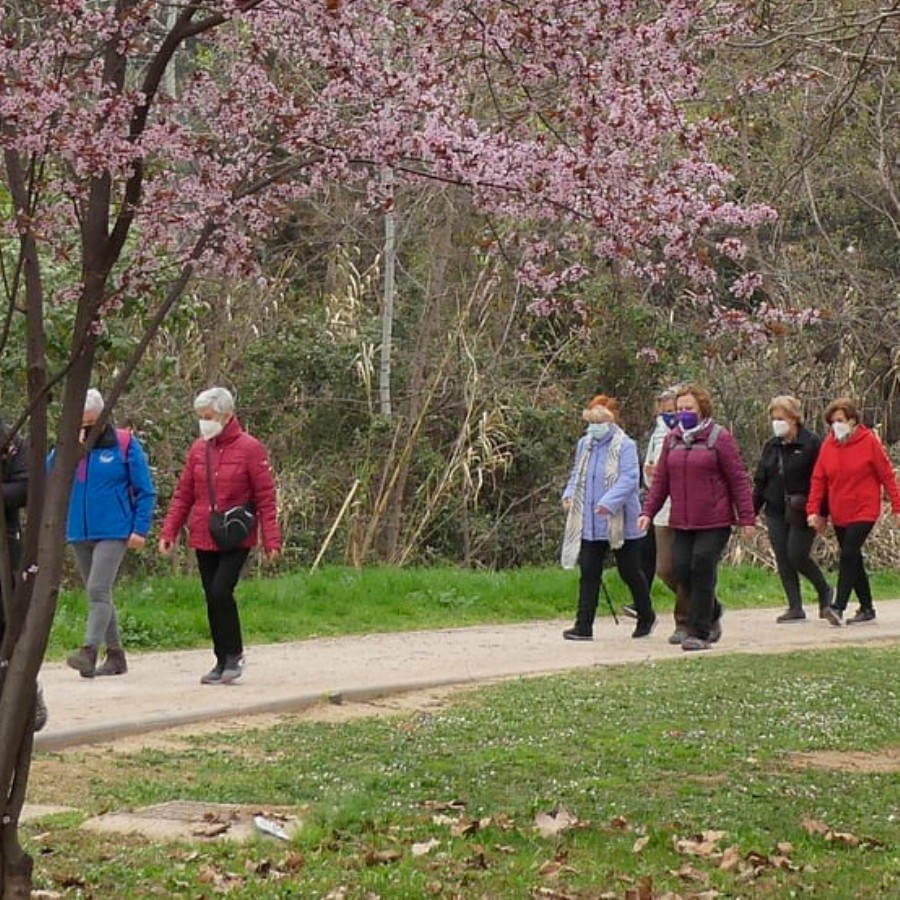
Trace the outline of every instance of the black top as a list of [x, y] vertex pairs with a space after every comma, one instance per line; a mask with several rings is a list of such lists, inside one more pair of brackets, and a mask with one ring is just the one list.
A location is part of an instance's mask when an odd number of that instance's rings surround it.
[[754, 477], [753, 502], [757, 514], [765, 505], [768, 515], [783, 515], [785, 511], [785, 494], [809, 494], [811, 477], [822, 441], [820, 437], [802, 425], [794, 440], [786, 443], [782, 438], [772, 437], [764, 445]]
[[0, 474], [2, 478], [2, 499], [5, 509], [7, 532], [10, 536], [18, 536], [20, 529], [20, 509], [26, 505], [28, 482], [28, 456], [27, 447], [20, 434], [10, 438], [8, 426], [0, 420]]

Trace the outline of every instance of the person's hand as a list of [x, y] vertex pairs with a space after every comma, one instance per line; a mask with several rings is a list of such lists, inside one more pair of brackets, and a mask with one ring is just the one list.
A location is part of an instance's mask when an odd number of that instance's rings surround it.
[[168, 556], [172, 552], [173, 546], [173, 542], [167, 540], [163, 538], [160, 538], [158, 544], [158, 549], [160, 554], [164, 556]]
[[564, 512], [568, 513], [571, 507], [572, 503], [571, 498], [566, 498], [562, 500], [562, 507]]
[[652, 482], [654, 473], [656, 468], [656, 464], [652, 463], [648, 463], [644, 465], [644, 473], [645, 477], [648, 482]]
[[145, 546], [146, 542], [146, 537], [133, 532], [127, 540], [127, 544], [126, 545], [128, 549], [139, 550]]
[[268, 561], [273, 562], [277, 560], [280, 556], [281, 552], [280, 548], [272, 548], [265, 551], [265, 556]]
[[756, 524], [746, 525], [742, 526], [742, 531], [745, 537], [751, 537], [755, 534], [756, 530]]
[[809, 515], [807, 518], [807, 525], [818, 533], [821, 533], [824, 529], [825, 525], [825, 521], [823, 517], [819, 515]]
[[646, 532], [649, 528], [651, 524], [651, 518], [646, 515], [640, 515], [637, 521], [637, 527], [642, 531]]
[[602, 505], [598, 505], [595, 509], [595, 513], [599, 516], [604, 517], [612, 515], [611, 511], [606, 507]]
[[900, 527], [900, 511], [892, 512], [892, 521], [894, 525]]

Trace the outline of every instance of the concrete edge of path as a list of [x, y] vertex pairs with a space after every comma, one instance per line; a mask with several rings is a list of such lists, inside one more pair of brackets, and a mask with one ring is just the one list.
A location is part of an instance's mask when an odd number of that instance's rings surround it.
[[[122, 719], [116, 722], [72, 728], [49, 734], [35, 734], [34, 750], [42, 752], [54, 752], [77, 746], [108, 742], [123, 737], [149, 733], [217, 720], [302, 712], [323, 703], [341, 704], [345, 702], [360, 703], [372, 702], [386, 697], [450, 687], [490, 683], [480, 678], [449, 677], [432, 680], [419, 680], [365, 687], [337, 689], [328, 694], [307, 693], [271, 701], [262, 701], [238, 709], [230, 705], [189, 712], [159, 715], [147, 718]], [[558, 669], [529, 673], [535, 675], [558, 673]], [[527, 675], [511, 675], [504, 678], [530, 677]], [[224, 691], [229, 688], [212, 688]]]

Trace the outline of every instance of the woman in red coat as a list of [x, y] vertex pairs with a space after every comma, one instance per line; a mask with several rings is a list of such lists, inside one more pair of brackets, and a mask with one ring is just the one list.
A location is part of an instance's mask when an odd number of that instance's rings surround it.
[[824, 527], [823, 505], [826, 501], [829, 513], [840, 548], [839, 576], [834, 603], [823, 610], [823, 616], [836, 626], [840, 626], [852, 590], [856, 592], [860, 607], [848, 624], [874, 621], [875, 613], [862, 547], [880, 514], [883, 489], [889, 496], [895, 518], [900, 517], [900, 494], [892, 464], [877, 436], [860, 422], [855, 404], [849, 398], [838, 398], [826, 408], [825, 419], [831, 432], [824, 442], [813, 471], [807, 507], [808, 524], [820, 532]]
[[[243, 647], [240, 621], [234, 591], [251, 548], [256, 545], [260, 527], [265, 555], [272, 560], [280, 554], [281, 536], [276, 515], [276, 489], [266, 452], [262, 444], [244, 431], [234, 413], [234, 398], [226, 388], [214, 387], [199, 394], [194, 402], [201, 436], [190, 448], [161, 531], [158, 550], [166, 556], [170, 553], [183, 526], [188, 525], [190, 547], [195, 550], [206, 601], [209, 624], [216, 661], [214, 668], [200, 679], [202, 684], [229, 684], [242, 675]], [[221, 511], [252, 503], [255, 508], [256, 522], [246, 537], [235, 549], [222, 549], [214, 540], [209, 525], [211, 508]]]

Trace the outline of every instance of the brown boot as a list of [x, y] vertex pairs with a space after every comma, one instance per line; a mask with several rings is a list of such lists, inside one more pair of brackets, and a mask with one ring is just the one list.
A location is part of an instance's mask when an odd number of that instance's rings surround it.
[[127, 673], [127, 664], [125, 655], [123, 649], [116, 649], [108, 648], [104, 662], [96, 670], [96, 676], [119, 675]]
[[69, 654], [66, 661], [68, 666], [78, 671], [82, 677], [89, 678], [93, 678], [96, 674], [97, 646], [84, 645], [78, 650]]

